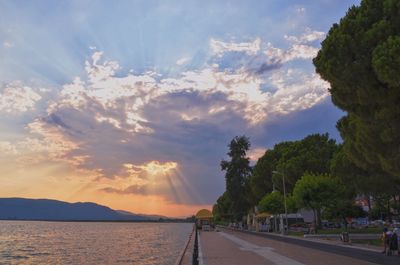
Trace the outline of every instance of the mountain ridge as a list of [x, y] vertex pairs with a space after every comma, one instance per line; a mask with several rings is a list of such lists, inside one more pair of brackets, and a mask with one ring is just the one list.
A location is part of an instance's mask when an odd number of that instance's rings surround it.
[[91, 202], [79, 202], [71, 203], [59, 200], [45, 199], [32, 199], [16, 197], [12, 197], [10, 198], [0, 198], [0, 219], [5, 220], [50, 220], [59, 221], [63, 220], [68, 221], [78, 220], [87, 221], [153, 221], [163, 217], [155, 215], [146, 215], [136, 214], [126, 211], [118, 211], [106, 206]]

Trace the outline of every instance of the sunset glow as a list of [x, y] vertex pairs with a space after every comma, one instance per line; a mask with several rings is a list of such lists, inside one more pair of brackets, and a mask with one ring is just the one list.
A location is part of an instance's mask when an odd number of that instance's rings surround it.
[[275, 142], [300, 138], [310, 133], [330, 131], [331, 137], [340, 138], [334, 127], [342, 113], [330, 103], [329, 85], [316, 74], [311, 62], [332, 23], [336, 21], [353, 1], [324, 1], [317, 5], [312, 1], [302, 1], [301, 5], [286, 1], [205, 1], [156, 1], [150, 4], [146, 1], [62, 1], [1, 1], [0, 8], [3, 12], [0, 32], [0, 197], [48, 198], [71, 202], [88, 201], [105, 205], [115, 209], [141, 213], [171, 216], [190, 216], [202, 208], [212, 209], [212, 205], [225, 188], [225, 180], [219, 162], [226, 157], [227, 145], [235, 135], [249, 135], [252, 146], [249, 155], [253, 164]]

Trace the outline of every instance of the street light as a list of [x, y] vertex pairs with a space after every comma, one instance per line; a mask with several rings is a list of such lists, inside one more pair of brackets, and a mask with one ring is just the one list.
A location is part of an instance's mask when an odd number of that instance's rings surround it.
[[[278, 171], [272, 171], [273, 174], [280, 174], [282, 177], [283, 187], [284, 203], [285, 214], [286, 226], [289, 227], [287, 215], [287, 211], [286, 196], [285, 182], [285, 178], [284, 173], [282, 173]], [[284, 234], [286, 232], [285, 225], [283, 225], [281, 233]]]

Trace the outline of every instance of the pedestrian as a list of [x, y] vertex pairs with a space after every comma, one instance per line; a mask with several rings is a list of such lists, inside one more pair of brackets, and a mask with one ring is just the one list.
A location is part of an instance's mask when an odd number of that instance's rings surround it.
[[380, 253], [385, 254], [387, 253], [388, 245], [388, 234], [387, 236], [388, 229], [385, 227], [383, 230], [382, 237], [381, 235], [381, 239], [383, 242], [384, 248], [382, 252]]
[[397, 255], [400, 256], [400, 229], [398, 228], [394, 228], [393, 232], [391, 236], [391, 249], [393, 252], [397, 251]]
[[397, 251], [398, 253], [398, 238], [394, 228], [394, 230], [389, 235], [387, 232], [388, 236], [388, 251], [387, 255], [391, 256], [392, 255]]

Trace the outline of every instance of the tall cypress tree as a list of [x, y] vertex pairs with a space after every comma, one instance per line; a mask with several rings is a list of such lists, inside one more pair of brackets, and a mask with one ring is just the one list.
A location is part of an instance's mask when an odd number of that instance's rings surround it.
[[249, 159], [246, 154], [250, 147], [249, 139], [245, 136], [237, 136], [233, 138], [228, 146], [230, 151], [226, 154], [230, 157], [230, 161], [221, 160], [221, 170], [226, 171], [225, 177], [226, 183], [226, 189], [227, 195], [231, 203], [231, 210], [233, 221], [240, 221], [243, 215], [246, 215], [249, 205], [246, 194], [246, 184], [249, 177], [251, 173], [251, 168], [249, 164]]

